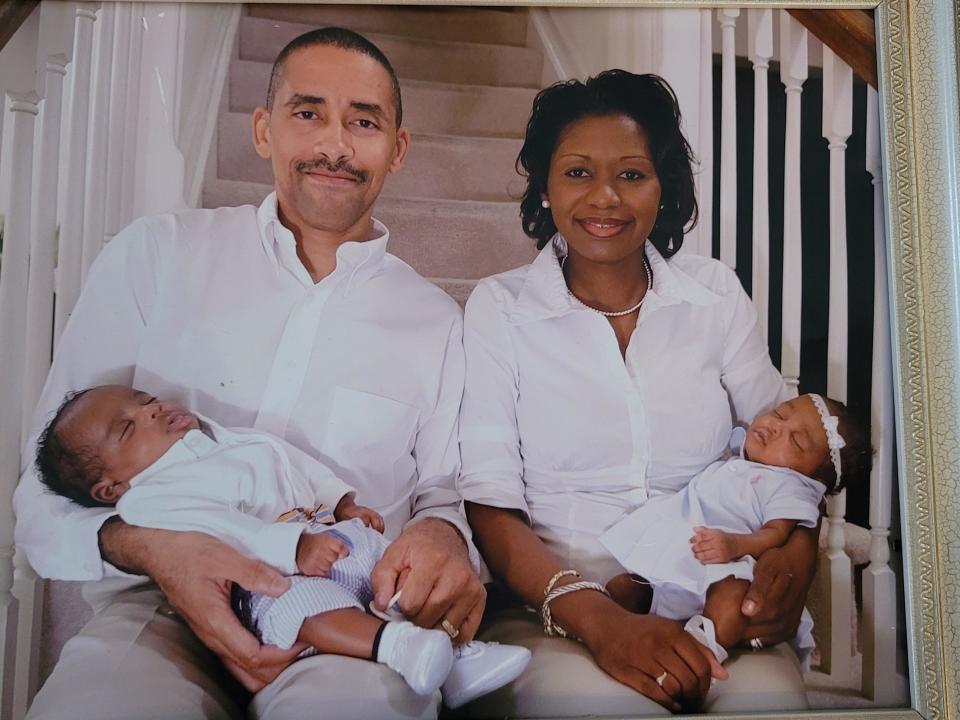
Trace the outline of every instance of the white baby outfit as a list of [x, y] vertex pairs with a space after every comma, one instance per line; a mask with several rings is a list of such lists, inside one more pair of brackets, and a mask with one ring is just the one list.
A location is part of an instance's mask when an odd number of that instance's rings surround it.
[[[131, 480], [131, 488], [117, 502], [117, 513], [129, 524], [163, 529], [201, 531], [218, 538], [247, 555], [265, 561], [289, 576], [297, 573], [296, 550], [302, 532], [332, 532], [346, 544], [351, 554], [335, 563], [328, 578], [295, 576], [290, 589], [278, 599], [238, 590], [234, 591], [234, 605], [244, 622], [265, 643], [288, 649], [296, 640], [303, 619], [319, 613], [349, 607], [365, 609], [373, 595], [368, 576], [388, 545], [386, 538], [357, 519], [332, 525], [323, 523], [323, 512], [315, 518], [309, 511], [322, 505], [332, 510], [344, 496], [354, 491], [321, 463], [276, 437], [241, 428], [226, 429], [203, 417], [203, 430], [191, 430], [159, 459]], [[307, 509], [284, 522], [277, 522], [277, 518], [295, 508]]]
[[[609, 528], [600, 538], [600, 542], [629, 571], [641, 576], [654, 587], [650, 612], [668, 618], [684, 620], [702, 613], [708, 588], [712, 584], [729, 576], [753, 580], [754, 557], [745, 556], [727, 563], [703, 564], [693, 555], [690, 540], [698, 526], [734, 533], [752, 533], [773, 519], [791, 519], [806, 527], [815, 527], [819, 516], [819, 505], [826, 488], [822, 483], [788, 468], [774, 467], [749, 461], [738, 454], [715, 462], [693, 478], [687, 487], [672, 495], [654, 497]], [[805, 609], [794, 645], [803, 662], [813, 646], [811, 618]], [[730, 448], [739, 451], [745, 434], [738, 427], [733, 434]]]

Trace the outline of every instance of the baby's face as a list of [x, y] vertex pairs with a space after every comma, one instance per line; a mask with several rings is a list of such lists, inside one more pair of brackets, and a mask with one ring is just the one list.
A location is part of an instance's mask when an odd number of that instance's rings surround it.
[[811, 477], [829, 458], [829, 450], [822, 421], [812, 400], [804, 395], [781, 404], [771, 412], [758, 416], [748, 429], [744, 447], [747, 458], [752, 461], [773, 466], [789, 468]]
[[129, 488], [129, 481], [157, 460], [190, 430], [200, 428], [198, 419], [176, 403], [158, 400], [147, 393], [122, 386], [104, 386], [90, 390], [79, 398], [66, 417], [62, 419], [58, 430], [71, 444], [91, 448], [97, 453], [104, 470], [102, 479], [90, 490], [97, 500], [113, 503]]

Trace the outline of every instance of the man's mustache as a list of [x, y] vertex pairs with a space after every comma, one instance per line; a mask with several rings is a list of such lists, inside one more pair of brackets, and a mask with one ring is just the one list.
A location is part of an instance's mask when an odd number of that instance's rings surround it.
[[367, 178], [367, 172], [354, 167], [345, 161], [340, 161], [335, 164], [324, 158], [318, 158], [313, 160], [303, 160], [297, 162], [295, 169], [300, 173], [315, 171], [321, 169], [333, 174], [345, 173], [351, 175], [361, 182], [366, 182]]

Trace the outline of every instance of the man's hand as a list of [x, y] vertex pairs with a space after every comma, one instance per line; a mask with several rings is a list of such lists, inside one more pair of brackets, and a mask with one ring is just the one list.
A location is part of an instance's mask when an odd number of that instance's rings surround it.
[[349, 549], [342, 541], [333, 535], [324, 532], [313, 534], [304, 532], [300, 537], [296, 553], [296, 563], [301, 573], [305, 575], [320, 577], [328, 577], [332, 566], [336, 561], [349, 556]]
[[470, 562], [465, 542], [457, 529], [443, 520], [429, 518], [411, 525], [388, 548], [374, 569], [371, 578], [375, 595], [375, 606], [384, 610], [391, 598], [399, 589], [403, 590], [399, 603], [401, 611], [416, 624], [426, 628], [439, 627], [444, 620], [460, 632], [455, 639], [458, 644], [469, 642], [475, 635], [485, 606], [486, 592]]
[[251, 591], [276, 597], [289, 589], [289, 580], [264, 563], [247, 558], [219, 540], [203, 533], [166, 531], [130, 526], [118, 520], [105, 523], [100, 532], [100, 543], [103, 556], [108, 562], [136, 573], [145, 573], [154, 579], [171, 604], [203, 643], [220, 657], [231, 672], [253, 693], [270, 683], [306, 647], [300, 643], [288, 650], [263, 645], [239, 623], [230, 605], [231, 586], [234, 582]]
[[757, 637], [766, 647], [795, 637], [806, 598], [815, 570], [817, 546], [815, 529], [797, 528], [783, 547], [770, 549], [761, 555], [754, 569], [754, 578], [744, 598], [741, 612], [751, 620], [743, 635], [745, 642]]
[[338, 504], [334, 512], [335, 518], [339, 521], [349, 520], [355, 518], [359, 518], [367, 527], [371, 527], [381, 533], [383, 533], [385, 528], [384, 520], [380, 514], [374, 510], [365, 506], [357, 505], [349, 495], [345, 495]]
[[702, 564], [726, 563], [742, 555], [738, 550], [735, 535], [719, 530], [705, 527], [696, 527], [694, 535], [690, 540], [693, 554]]

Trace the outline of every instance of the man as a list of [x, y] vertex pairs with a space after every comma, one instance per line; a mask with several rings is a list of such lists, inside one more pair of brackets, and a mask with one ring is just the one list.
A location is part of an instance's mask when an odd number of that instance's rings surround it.
[[[275, 61], [266, 105], [252, 115], [256, 151], [272, 163], [276, 191], [259, 206], [196, 211], [139, 220], [116, 237], [97, 260], [61, 341], [35, 417], [33, 438], [67, 391], [107, 383], [129, 384], [175, 400], [224, 424], [253, 427], [283, 437], [323, 461], [384, 516], [391, 545], [373, 573], [376, 604], [383, 608], [401, 585], [400, 607], [416, 624], [444, 628], [460, 642], [473, 638], [486, 600], [454, 482], [459, 465], [456, 428], [463, 378], [460, 312], [454, 302], [384, 250], [389, 232], [370, 215], [387, 174], [400, 170], [408, 149], [396, 76], [380, 50], [353, 32], [327, 27], [292, 40]], [[437, 699], [413, 695], [398, 676], [374, 663], [328, 655], [291, 663], [301, 649], [262, 648], [231, 614], [230, 584], [277, 596], [290, 582], [269, 567], [243, 557], [209, 536], [128, 527], [108, 510], [85, 510], [42, 492], [31, 466], [34, 443], [30, 441], [16, 498], [18, 545], [44, 577], [104, 581], [87, 590], [99, 613], [63, 650], [60, 663], [32, 706], [30, 718], [230, 718], [242, 715], [242, 704], [206, 648], [213, 650], [249, 690], [261, 690], [251, 702], [251, 715], [261, 718], [307, 717], [323, 707], [337, 717], [431, 717], [437, 713]], [[155, 580], [169, 605], [153, 585], [143, 586], [144, 574]]]

